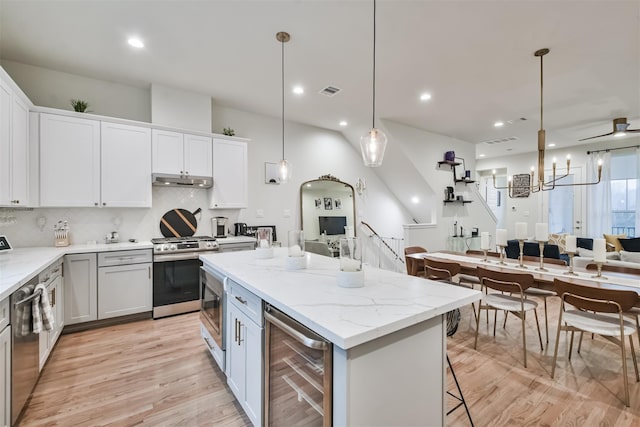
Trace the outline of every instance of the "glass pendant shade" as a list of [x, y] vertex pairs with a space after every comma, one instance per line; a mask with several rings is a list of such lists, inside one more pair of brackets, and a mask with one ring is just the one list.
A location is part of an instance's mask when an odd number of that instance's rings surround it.
[[282, 159], [279, 164], [278, 174], [280, 181], [280, 183], [287, 183], [291, 178], [292, 174], [292, 170], [291, 165], [286, 159]]
[[360, 139], [361, 152], [364, 164], [368, 167], [377, 167], [382, 164], [387, 142], [387, 137], [385, 133], [378, 129], [372, 128], [367, 134], [363, 135]]

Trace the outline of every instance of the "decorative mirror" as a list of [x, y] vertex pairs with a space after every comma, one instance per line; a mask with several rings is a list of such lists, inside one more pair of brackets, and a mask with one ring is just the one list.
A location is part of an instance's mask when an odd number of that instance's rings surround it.
[[305, 240], [310, 241], [317, 240], [336, 241], [347, 234], [345, 227], [349, 227], [355, 234], [355, 205], [354, 190], [352, 186], [331, 175], [324, 175], [315, 180], [304, 182], [300, 188], [301, 218], [302, 229], [304, 230]]

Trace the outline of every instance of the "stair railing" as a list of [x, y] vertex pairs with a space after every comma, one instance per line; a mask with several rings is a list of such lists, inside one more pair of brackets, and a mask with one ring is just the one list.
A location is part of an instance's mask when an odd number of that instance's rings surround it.
[[399, 256], [404, 239], [392, 237], [381, 237], [366, 221], [361, 221], [360, 229], [366, 234], [368, 240], [371, 244], [367, 247], [376, 249], [376, 253], [367, 255], [365, 261], [377, 267], [401, 272], [405, 270], [403, 257]]

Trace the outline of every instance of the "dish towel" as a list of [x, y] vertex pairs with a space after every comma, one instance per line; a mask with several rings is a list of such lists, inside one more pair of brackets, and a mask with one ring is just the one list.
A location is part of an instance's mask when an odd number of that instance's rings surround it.
[[33, 292], [37, 294], [40, 290], [40, 295], [37, 295], [32, 301], [32, 309], [33, 331], [34, 333], [39, 334], [43, 329], [48, 331], [53, 329], [55, 322], [53, 313], [46, 288], [45, 288], [44, 284], [40, 283], [35, 288]]
[[[16, 306], [16, 329], [15, 333], [17, 337], [22, 337], [27, 336], [31, 334], [32, 322], [31, 310], [32, 304], [27, 302]], [[32, 295], [33, 291], [33, 286], [28, 286], [23, 288], [20, 292], [20, 299], [25, 299]]]

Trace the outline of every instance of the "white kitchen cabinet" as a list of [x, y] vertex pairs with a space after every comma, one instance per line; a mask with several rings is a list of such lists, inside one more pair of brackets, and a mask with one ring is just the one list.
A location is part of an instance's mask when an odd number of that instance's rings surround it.
[[152, 311], [152, 263], [147, 263], [102, 267], [98, 268], [98, 318], [103, 319], [132, 314]]
[[210, 190], [210, 208], [215, 209], [244, 208], [248, 207], [248, 169], [247, 142], [214, 138], [213, 141], [213, 186]]
[[255, 427], [262, 426], [262, 403], [263, 377], [262, 354], [262, 301], [255, 295], [229, 280], [230, 285], [227, 294], [227, 347], [226, 351], [227, 373], [227, 383]]
[[49, 331], [43, 329], [39, 335], [39, 368], [41, 371], [44, 365], [56, 343], [64, 326], [63, 281], [62, 276], [59, 276], [47, 286], [48, 297], [55, 320], [53, 329]]
[[111, 123], [102, 121], [101, 127], [101, 206], [135, 207], [151, 207], [152, 201], [151, 174], [151, 132], [150, 128]]
[[30, 203], [29, 196], [29, 112], [28, 105], [18, 97], [4, 81], [0, 80], [0, 206], [26, 206]]
[[153, 165], [152, 169], [153, 173], [170, 174], [179, 175], [204, 176], [208, 177], [212, 176], [212, 140], [210, 137], [153, 129], [152, 133], [153, 149], [152, 147]]
[[100, 206], [100, 121], [94, 120], [42, 113], [40, 117], [40, 206], [45, 207], [77, 207]]
[[97, 320], [97, 266], [96, 253], [88, 253], [86, 254], [78, 254], [66, 255], [64, 259], [64, 323], [68, 325]]
[[11, 326], [6, 326], [0, 334], [0, 424], [4, 427], [11, 427], [11, 352]]

